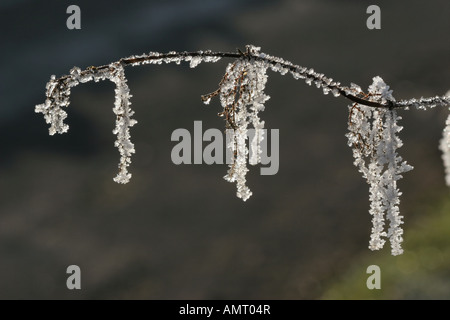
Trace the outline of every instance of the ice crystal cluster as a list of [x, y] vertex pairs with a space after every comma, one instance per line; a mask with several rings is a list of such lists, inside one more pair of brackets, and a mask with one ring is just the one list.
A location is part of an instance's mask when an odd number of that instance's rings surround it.
[[[134, 146], [130, 139], [130, 128], [137, 122], [132, 117], [134, 113], [130, 107], [131, 96], [124, 71], [125, 66], [139, 66], [148, 64], [159, 65], [166, 63], [175, 63], [188, 62], [193, 69], [203, 62], [216, 62], [223, 58], [231, 58], [235, 61], [228, 64], [224, 75], [217, 90], [201, 97], [204, 103], [209, 104], [212, 98], [218, 96], [223, 110], [218, 114], [225, 119], [225, 127], [232, 130], [233, 134], [227, 146], [233, 156], [225, 179], [230, 182], [236, 182], [237, 197], [245, 201], [253, 194], [246, 184], [247, 162], [252, 165], [260, 163], [264, 123], [259, 117], [259, 112], [263, 111], [269, 96], [264, 93], [267, 81], [267, 69], [282, 74], [291, 74], [294, 79], [302, 79], [309, 85], [314, 85], [326, 94], [330, 93], [335, 97], [342, 96], [354, 102], [349, 107], [348, 130], [347, 136], [349, 146], [352, 147], [355, 165], [369, 184], [370, 213], [372, 217], [372, 232], [369, 244], [370, 249], [377, 250], [383, 247], [388, 238], [390, 242], [392, 255], [402, 254], [402, 217], [399, 212], [400, 192], [397, 186], [397, 181], [402, 178], [402, 174], [412, 169], [396, 151], [403, 145], [397, 134], [403, 129], [397, 122], [402, 119], [397, 113], [397, 109], [415, 108], [425, 110], [438, 106], [450, 107], [450, 91], [444, 96], [396, 101], [392, 95], [392, 91], [379, 76], [374, 78], [366, 93], [357, 85], [344, 86], [323, 74], [262, 52], [259, 47], [248, 45], [245, 52], [239, 51], [235, 53], [205, 51], [160, 53], [156, 52], [131, 56], [109, 64], [97, 67], [89, 67], [84, 70], [74, 66], [70, 74], [57, 78], [53, 74], [46, 86], [46, 101], [36, 106], [35, 111], [42, 114], [49, 125], [49, 135], [66, 133], [69, 127], [64, 121], [68, 115], [64, 109], [69, 105], [71, 88], [81, 83], [108, 80], [116, 84], [113, 111], [117, 117], [113, 132], [116, 136], [115, 146], [120, 152], [119, 170], [113, 181], [119, 183], [128, 183], [132, 175], [127, 169], [131, 162], [131, 156], [135, 151]], [[439, 147], [443, 153], [442, 157], [444, 162], [447, 183], [450, 187], [450, 114]], [[250, 125], [256, 130], [250, 142], [247, 133]]]
[[36, 105], [35, 112], [44, 114], [45, 121], [50, 124], [49, 134], [64, 133], [68, 131], [68, 125], [64, 123], [67, 113], [61, 108], [69, 106], [70, 89], [81, 83], [85, 83], [93, 80], [96, 82], [107, 79], [115, 83], [115, 102], [113, 111], [116, 115], [116, 126], [113, 132], [117, 137], [115, 144], [119, 151], [121, 156], [119, 164], [119, 171], [117, 175], [114, 179], [117, 183], [127, 183], [132, 175], [128, 173], [127, 168], [131, 162], [131, 154], [135, 152], [133, 143], [131, 143], [130, 138], [129, 128], [138, 122], [130, 117], [135, 113], [131, 109], [129, 100], [131, 97], [125, 76], [123, 65], [119, 62], [115, 62], [106, 67], [100, 68], [90, 67], [85, 72], [81, 72], [81, 69], [77, 67], [72, 68], [69, 75], [61, 79], [56, 80], [53, 74], [46, 87], [47, 91], [47, 98], [44, 104]]
[[[348, 143], [353, 149], [354, 163], [358, 168], [369, 185], [370, 199], [370, 213], [372, 217], [372, 231], [369, 248], [373, 250], [381, 249], [385, 242], [385, 238], [389, 238], [393, 256], [403, 253], [401, 246], [403, 232], [401, 226], [403, 222], [399, 212], [399, 197], [401, 193], [397, 187], [397, 181], [402, 178], [403, 173], [412, 170], [412, 167], [402, 160], [401, 156], [397, 154], [397, 149], [403, 145], [397, 134], [403, 129], [397, 123], [401, 118], [394, 109], [377, 109], [355, 103], [350, 107]], [[380, 77], [374, 77], [368, 95], [372, 101], [378, 101], [385, 103], [395, 101], [389, 88]], [[389, 229], [385, 231], [385, 216], [389, 221]], [[359, 92], [360, 88], [353, 85], [353, 89]]]
[[131, 175], [127, 170], [127, 168], [131, 162], [131, 154], [135, 152], [134, 146], [130, 139], [129, 128], [138, 122], [130, 117], [135, 113], [131, 109], [129, 99], [133, 96], [129, 93], [130, 91], [125, 76], [123, 66], [117, 62], [111, 69], [112, 70], [110, 80], [116, 84], [115, 93], [115, 101], [113, 111], [116, 115], [116, 125], [113, 132], [117, 137], [115, 145], [118, 149], [121, 156], [119, 164], [119, 172], [114, 179], [115, 182], [120, 183], [128, 183]]
[[[224, 178], [230, 182], [236, 182], [237, 190], [237, 197], [246, 201], [252, 194], [246, 183], [246, 175], [248, 171], [247, 164], [247, 159], [252, 166], [260, 163], [262, 153], [260, 144], [263, 139], [263, 135], [264, 121], [260, 120], [258, 113], [264, 110], [264, 104], [270, 97], [264, 93], [265, 86], [267, 81], [266, 71], [268, 67], [267, 63], [251, 59], [246, 59], [238, 60], [233, 63], [228, 64], [225, 75], [219, 85], [219, 89], [211, 94], [202, 97], [205, 104], [208, 104], [213, 96], [219, 95], [223, 111], [219, 115], [224, 117], [227, 129], [232, 129], [233, 135], [228, 143], [227, 148], [231, 151], [232, 159], [229, 170]], [[255, 130], [255, 134], [249, 144], [251, 149], [250, 153], [247, 144], [247, 129], [250, 122]], [[256, 53], [260, 48], [251, 46], [246, 48], [252, 53]]]

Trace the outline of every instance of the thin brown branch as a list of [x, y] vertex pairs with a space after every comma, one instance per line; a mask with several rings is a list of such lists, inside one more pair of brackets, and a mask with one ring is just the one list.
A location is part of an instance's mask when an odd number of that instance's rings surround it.
[[[215, 52], [209, 51], [181, 52], [158, 53], [139, 56], [133, 56], [120, 59], [118, 62], [124, 66], [146, 64], [154, 63], [154, 61], [168, 59], [176, 59], [185, 60], [197, 57], [206, 58], [206, 57], [221, 58], [244, 59], [263, 61], [272, 67], [286, 70], [300, 78], [306, 78], [310, 81], [319, 82], [319, 84], [331, 90], [335, 90], [342, 96], [355, 103], [362, 104], [370, 107], [395, 109], [399, 108], [420, 107], [421, 103], [427, 106], [442, 105], [450, 105], [450, 99], [448, 96], [424, 98], [418, 100], [414, 99], [398, 101], [388, 101], [384, 103], [372, 100], [366, 95], [355, 93], [348, 87], [341, 86], [339, 82], [332, 81], [324, 76], [307, 68], [296, 65], [282, 59], [257, 52], [251, 51], [248, 45], [245, 53], [238, 49], [237, 52]], [[86, 75], [95, 71], [100, 71], [111, 67], [108, 64], [96, 67], [92, 66], [82, 71], [80, 75]], [[66, 80], [70, 79], [70, 75], [65, 75], [55, 80], [64, 85]], [[201, 99], [207, 99], [217, 95], [218, 92], [214, 92], [205, 96]], [[325, 83], [324, 79], [329, 80], [330, 83]]]

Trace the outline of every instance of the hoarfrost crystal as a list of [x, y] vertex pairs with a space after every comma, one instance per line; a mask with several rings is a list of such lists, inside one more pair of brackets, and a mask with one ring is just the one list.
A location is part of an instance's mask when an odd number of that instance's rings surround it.
[[129, 182], [131, 175], [127, 170], [127, 168], [131, 162], [131, 154], [135, 153], [134, 145], [131, 143], [130, 138], [129, 128], [138, 122], [130, 117], [135, 113], [131, 109], [129, 99], [133, 96], [128, 92], [130, 92], [124, 72], [123, 66], [119, 63], [115, 63], [110, 65], [112, 71], [110, 80], [116, 84], [115, 93], [115, 101], [113, 111], [116, 115], [116, 125], [113, 133], [117, 135], [117, 138], [115, 144], [119, 151], [121, 156], [119, 164], [119, 172], [114, 179], [115, 182], [124, 184]]
[[130, 154], [134, 153], [134, 146], [130, 140], [129, 128], [135, 124], [137, 120], [131, 119], [133, 112], [130, 108], [129, 97], [130, 99], [129, 89], [127, 85], [123, 67], [119, 61], [100, 68], [90, 67], [83, 71], [79, 68], [75, 67], [70, 70], [70, 74], [57, 80], [52, 76], [46, 87], [47, 91], [47, 98], [44, 104], [37, 105], [35, 109], [36, 113], [43, 113], [46, 121], [50, 125], [49, 132], [50, 135], [57, 133], [61, 134], [67, 132], [69, 127], [64, 122], [68, 114], [61, 108], [69, 106], [70, 89], [81, 83], [85, 83], [93, 80], [96, 82], [108, 79], [116, 84], [115, 94], [115, 105], [113, 110], [116, 115], [116, 127], [113, 132], [117, 137], [115, 145], [119, 150], [121, 157], [119, 165], [119, 172], [113, 180], [119, 183], [127, 183], [132, 175], [128, 173], [127, 168], [131, 162]]
[[[403, 231], [401, 227], [403, 217], [399, 215], [400, 192], [397, 187], [397, 180], [403, 178], [401, 174], [413, 169], [395, 151], [403, 145], [397, 134], [403, 128], [396, 123], [401, 119], [393, 109], [376, 109], [356, 103], [349, 107], [349, 124], [348, 143], [353, 149], [354, 163], [367, 181], [370, 186], [370, 208], [369, 212], [372, 216], [372, 231], [369, 246], [370, 250], [380, 250], [384, 245], [385, 237], [389, 238], [391, 245], [391, 253], [396, 256], [403, 252], [401, 247]], [[385, 103], [395, 101], [389, 88], [380, 77], [375, 77], [372, 84], [369, 88], [369, 100]], [[360, 94], [360, 88], [352, 84], [350, 90]], [[385, 232], [385, 215], [389, 221], [389, 229]]]
[[194, 68], [200, 64], [202, 60], [203, 59], [199, 56], [195, 56], [197, 57], [192, 57], [190, 61], [190, 68]]
[[69, 105], [70, 88], [67, 84], [67, 82], [62, 81], [58, 81], [54, 75], [52, 75], [50, 80], [46, 86], [46, 99], [44, 103], [40, 104], [35, 107], [35, 113], [42, 113], [47, 124], [50, 124], [49, 133], [50, 135], [54, 135], [56, 133], [62, 134], [68, 131], [69, 126], [63, 122], [67, 117], [67, 113], [61, 108]]
[[[264, 122], [260, 120], [258, 113], [264, 110], [264, 104], [270, 97], [264, 93], [265, 86], [267, 81], [266, 71], [268, 67], [267, 62], [251, 59], [241, 59], [229, 64], [227, 67], [225, 75], [219, 85], [219, 89], [213, 93], [202, 97], [204, 103], [208, 104], [213, 96], [219, 95], [221, 104], [223, 108], [221, 115], [225, 118], [227, 129], [231, 129], [233, 133], [227, 147], [232, 155], [232, 159], [227, 174], [224, 178], [230, 182], [236, 182], [237, 190], [237, 196], [245, 201], [249, 198], [252, 194], [246, 183], [246, 175], [248, 171], [247, 164], [247, 158], [252, 166], [261, 162], [261, 147], [260, 145], [264, 138], [263, 136]], [[249, 142], [250, 148], [250, 152], [246, 141], [248, 137], [247, 133], [249, 124], [251, 124], [255, 130], [255, 134]], [[260, 48], [252, 46], [247, 46], [247, 51], [253, 53], [257, 54]]]

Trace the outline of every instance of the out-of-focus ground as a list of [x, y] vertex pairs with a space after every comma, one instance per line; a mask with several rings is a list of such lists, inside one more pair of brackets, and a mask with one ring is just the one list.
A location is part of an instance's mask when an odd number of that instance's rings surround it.
[[[321, 298], [326, 299], [418, 299], [433, 299], [446, 300], [450, 299], [449, 289], [450, 285], [450, 236], [448, 230], [450, 226], [450, 200], [446, 199], [441, 201], [437, 200], [434, 203], [418, 207], [416, 211], [430, 213], [415, 220], [406, 230], [408, 236], [405, 246], [406, 250], [403, 255], [394, 258], [385, 252], [365, 254], [361, 255], [357, 261], [344, 272], [332, 280], [325, 290]], [[371, 265], [379, 266], [379, 281], [375, 279], [376, 275], [373, 270], [366, 270]], [[369, 283], [373, 284], [378, 281], [379, 287], [368, 290], [366, 282], [370, 276]]]
[[[448, 40], [450, 3], [446, 1], [381, 2], [382, 30], [366, 29], [366, 1], [111, 1], [78, 1], [82, 14], [82, 30], [66, 29], [68, 2], [48, 1], [44, 4], [24, 0], [0, 4], [0, 91], [1, 101], [0, 134], [0, 298], [7, 299], [316, 299], [327, 297], [331, 286], [349, 270], [368, 267], [360, 262], [365, 255], [369, 264], [375, 264], [379, 256], [367, 249], [371, 225], [369, 213], [368, 187], [352, 163], [353, 159], [345, 137], [347, 126], [347, 100], [323, 95], [317, 88], [270, 71], [267, 92], [271, 97], [262, 116], [267, 128], [280, 129], [280, 171], [274, 176], [259, 176], [259, 168], [250, 168], [247, 181], [254, 195], [245, 203], [235, 197], [235, 186], [222, 179], [228, 168], [224, 165], [175, 165], [171, 162], [172, 132], [179, 127], [193, 131], [194, 120], [203, 120], [203, 128], [223, 128], [218, 100], [205, 107], [199, 96], [215, 90], [228, 61], [206, 64], [190, 69], [186, 64], [126, 68], [137, 125], [130, 130], [136, 150], [130, 169], [134, 177], [127, 186], [114, 183], [119, 155], [114, 144], [114, 86], [110, 83], [88, 83], [74, 88], [68, 112], [69, 134], [48, 137], [48, 128], [41, 116], [34, 113], [34, 105], [45, 101], [45, 85], [51, 74], [64, 75], [75, 65], [84, 68], [107, 63], [129, 55], [152, 51], [212, 49], [231, 52], [248, 44], [260, 45], [263, 51], [327, 74], [344, 84], [356, 83], [367, 89], [373, 76], [380, 75], [392, 88], [397, 99], [444, 94], [450, 87], [450, 44]], [[403, 192], [401, 207], [406, 226], [413, 226], [424, 217], [438, 213], [433, 203], [448, 198], [438, 144], [448, 111], [436, 109], [428, 111], [402, 111], [402, 157], [415, 167], [398, 185]], [[433, 282], [422, 281], [415, 297], [450, 298], [450, 286], [445, 281], [438, 291], [432, 291]], [[66, 266], [79, 265], [82, 273], [82, 289], [74, 292], [66, 289]], [[437, 249], [408, 251], [408, 228], [404, 233], [407, 256], [431, 255]], [[437, 276], [434, 270], [415, 264], [427, 278]], [[382, 267], [397, 264], [399, 257], [388, 257]], [[442, 231], [443, 246], [449, 250], [449, 240]], [[425, 234], [433, 235], [434, 226], [431, 222]], [[449, 277], [447, 268], [437, 277]], [[350, 297], [335, 292], [334, 298]], [[381, 254], [389, 254], [388, 245]]]

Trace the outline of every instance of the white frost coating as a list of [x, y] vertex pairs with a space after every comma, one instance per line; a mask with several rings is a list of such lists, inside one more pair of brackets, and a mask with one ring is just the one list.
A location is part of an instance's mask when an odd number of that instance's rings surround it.
[[385, 104], [388, 101], [395, 101], [395, 100], [392, 95], [393, 90], [389, 90], [390, 86], [386, 85], [382, 78], [378, 76], [377, 76], [373, 78], [373, 83], [368, 87], [369, 93], [373, 94], [372, 98], [374, 102], [375, 101], [380, 102], [380, 97], [381, 99], [381, 103]]
[[[442, 159], [444, 164], [445, 172], [445, 179], [446, 183], [450, 188], [450, 113], [446, 121], [446, 125], [443, 131], [443, 136], [440, 142], [439, 148], [442, 152]], [[448, 93], [447, 91], [447, 96], [450, 96], [450, 90]], [[450, 112], [450, 107], [449, 110]]]
[[93, 68], [89, 69], [89, 72], [82, 75], [80, 68], [74, 67], [70, 70], [70, 74], [58, 80], [53, 74], [50, 80], [46, 85], [46, 101], [42, 104], [36, 105], [35, 110], [36, 113], [42, 113], [47, 124], [50, 124], [49, 132], [50, 136], [56, 133], [62, 134], [68, 131], [69, 126], [63, 122], [67, 117], [67, 113], [61, 108], [66, 107], [70, 104], [70, 98], [71, 88], [76, 86], [80, 83], [84, 83], [93, 80], [97, 82], [109, 78], [109, 69], [99, 69]]
[[265, 102], [271, 97], [263, 93], [267, 80], [267, 75], [266, 73], [267, 67], [262, 61], [256, 61], [252, 64], [249, 64], [247, 69], [248, 87], [250, 98], [249, 96], [248, 104], [250, 107], [251, 113], [249, 114], [249, 118], [255, 130], [255, 133], [250, 144], [251, 149], [249, 162], [251, 165], [255, 165], [261, 162], [261, 156], [262, 152], [261, 147], [261, 143], [264, 138], [263, 134], [264, 122], [259, 118], [258, 113], [265, 110]]
[[190, 68], [194, 68], [200, 64], [202, 60], [203, 59], [199, 56], [195, 56], [197, 57], [192, 57], [190, 61]]
[[[228, 146], [233, 155], [233, 160], [229, 167], [227, 174], [224, 178], [230, 182], [236, 182], [237, 188], [237, 197], [241, 198], [245, 201], [251, 196], [251, 192], [246, 185], [246, 174], [248, 170], [246, 166], [246, 161], [248, 154], [248, 149], [246, 144], [248, 120], [247, 107], [242, 98], [245, 86], [244, 83], [245, 78], [243, 75], [245, 71], [245, 62], [239, 60], [232, 64], [228, 64], [225, 78], [220, 87], [220, 100], [223, 107], [227, 113], [226, 117], [227, 123], [234, 132], [230, 143], [234, 146]], [[235, 101], [237, 95], [239, 95], [238, 101]]]
[[57, 79], [53, 74], [46, 86], [46, 101], [42, 104], [36, 105], [35, 112], [43, 114], [46, 123], [50, 124], [49, 133], [51, 135], [58, 133], [62, 134], [68, 131], [69, 127], [64, 121], [67, 117], [67, 113], [62, 108], [69, 106], [71, 89], [81, 83], [92, 81], [96, 82], [108, 79], [116, 84], [115, 95], [115, 103], [113, 111], [116, 115], [116, 125], [113, 133], [117, 135], [115, 145], [119, 150], [121, 156], [119, 164], [119, 172], [113, 180], [119, 183], [128, 183], [132, 175], [128, 172], [127, 168], [131, 162], [131, 156], [135, 151], [133, 143], [131, 143], [129, 130], [137, 121], [131, 118], [134, 112], [131, 109], [129, 100], [131, 97], [125, 76], [123, 66], [121, 62], [128, 59], [130, 65], [135, 66], [146, 64], [155, 64], [170, 63], [174, 62], [179, 65], [181, 61], [189, 61], [192, 69], [202, 62], [216, 62], [222, 58], [214, 56], [208, 56], [212, 51], [199, 51], [198, 53], [207, 55], [205, 56], [193, 56], [185, 53], [180, 56], [174, 51], [167, 54], [163, 54], [156, 52], [150, 52], [149, 54], [135, 55], [110, 64], [106, 66], [98, 67], [90, 67], [83, 71], [77, 67], [72, 68], [69, 75]]
[[[270, 97], [264, 93], [265, 86], [267, 81], [266, 71], [268, 67], [266, 63], [261, 61], [239, 59], [227, 66], [226, 73], [219, 87], [220, 102], [224, 110], [223, 114], [226, 120], [227, 128], [234, 130], [231, 141], [227, 146], [233, 156], [227, 175], [223, 178], [230, 182], [236, 182], [237, 190], [237, 196], [245, 201], [253, 194], [246, 185], [247, 161], [250, 153], [249, 163], [253, 165], [261, 162], [261, 149], [260, 144], [263, 139], [263, 135], [264, 121], [260, 120], [258, 113], [264, 110], [264, 104]], [[255, 134], [250, 143], [251, 153], [248, 149], [246, 141], [247, 139], [247, 129], [250, 122], [255, 129]], [[253, 53], [257, 53], [259, 48], [248, 45], [247, 50]], [[203, 102], [208, 104], [211, 96]]]
[[116, 125], [113, 133], [117, 135], [117, 138], [115, 144], [119, 151], [121, 156], [119, 164], [119, 172], [114, 179], [115, 182], [124, 184], [129, 182], [131, 175], [128, 171], [127, 168], [131, 162], [131, 154], [135, 153], [134, 145], [130, 140], [129, 128], [138, 122], [130, 117], [135, 113], [131, 109], [129, 100], [132, 96], [128, 87], [124, 72], [123, 66], [119, 63], [114, 63], [109, 66], [114, 71], [112, 71], [110, 80], [116, 84], [115, 93], [115, 101], [113, 111], [116, 115]]
[[384, 220], [383, 195], [379, 190], [380, 184], [381, 167], [373, 162], [369, 164], [367, 181], [370, 185], [369, 192], [370, 207], [369, 212], [372, 216], [372, 227], [369, 245], [370, 250], [378, 250], [383, 248], [385, 242], [382, 238], [386, 236], [386, 232], [384, 230]]
[[199, 51], [195, 53], [203, 55], [196, 55], [192, 56], [185, 52], [180, 53], [181, 55], [174, 51], [171, 51], [166, 54], [155, 52], [150, 52], [149, 54], [135, 55], [122, 59], [125, 60], [135, 60], [135, 62], [131, 62], [131, 66], [138, 66], [148, 64], [158, 64], [167, 63], [165, 64], [174, 63], [179, 64], [183, 61], [189, 62], [191, 68], [195, 68], [199, 64], [202, 62], [211, 62], [213, 63], [219, 61], [222, 57], [214, 56], [207, 56], [213, 52], [209, 50], [205, 51]]
[[402, 178], [402, 173], [412, 170], [414, 168], [407, 164], [395, 151], [402, 146], [402, 141], [398, 138], [397, 133], [401, 131], [402, 127], [397, 125], [397, 121], [402, 119], [397, 115], [395, 110], [387, 110], [385, 117], [385, 121], [382, 142], [378, 151], [378, 156], [387, 167], [381, 178], [381, 183], [384, 187], [385, 195], [383, 199], [383, 203], [390, 223], [387, 235], [390, 239], [392, 255], [398, 255], [404, 253], [401, 247], [403, 231], [401, 227], [403, 217], [399, 215], [399, 207], [400, 202], [399, 198], [401, 193], [397, 187], [397, 180]]
[[[401, 247], [403, 231], [401, 227], [403, 217], [399, 215], [400, 192], [397, 187], [397, 180], [403, 178], [401, 174], [413, 169], [395, 151], [402, 146], [402, 142], [397, 135], [403, 128], [396, 123], [402, 118], [397, 115], [395, 110], [381, 109], [375, 109], [362, 105], [354, 104], [350, 109], [348, 141], [349, 146], [353, 148], [354, 163], [367, 181], [370, 186], [370, 208], [369, 212], [372, 216], [372, 230], [369, 245], [370, 250], [380, 250], [386, 241], [382, 238], [388, 237], [391, 244], [391, 253], [396, 256], [403, 252]], [[372, 84], [369, 88], [370, 100], [385, 103], [389, 101], [395, 101], [389, 88], [380, 77], [375, 77]], [[390, 223], [386, 233], [385, 229], [385, 215]], [[352, 85], [351, 90], [360, 91], [359, 87]]]
[[129, 97], [130, 99], [129, 89], [126, 83], [123, 67], [120, 63], [113, 63], [108, 66], [100, 68], [88, 68], [83, 72], [77, 67], [72, 68], [69, 75], [66, 76], [58, 81], [52, 76], [46, 87], [47, 91], [47, 98], [44, 104], [36, 105], [35, 112], [44, 114], [45, 121], [50, 124], [49, 134], [64, 133], [69, 129], [68, 125], [64, 123], [67, 113], [61, 108], [69, 106], [70, 89], [81, 83], [85, 83], [93, 80], [96, 82], [108, 79], [116, 84], [115, 95], [115, 107], [112, 109], [117, 116], [116, 127], [113, 132], [117, 137], [115, 145], [119, 150], [121, 157], [119, 165], [119, 172], [113, 180], [119, 183], [127, 183], [132, 175], [128, 173], [127, 168], [131, 162], [130, 154], [134, 153], [134, 145], [130, 142], [129, 128], [135, 124], [136, 120], [131, 119], [133, 112], [130, 108]]
[[47, 98], [43, 104], [36, 105], [35, 110], [36, 113], [42, 113], [47, 124], [50, 124], [49, 133], [51, 135], [58, 133], [62, 134], [68, 131], [69, 126], [63, 122], [67, 117], [67, 113], [61, 108], [69, 106], [70, 87], [60, 84], [56, 79], [55, 75], [52, 75], [50, 81], [46, 85], [46, 94]]
[[414, 98], [397, 102], [397, 105], [406, 109], [412, 107], [413, 107], [420, 110], [424, 110], [438, 106], [449, 106], [450, 104], [450, 94], [449, 96], [447, 92], [447, 95], [442, 97], [438, 96], [433, 97], [416, 99]]

